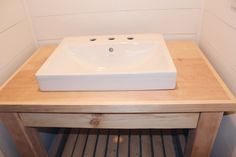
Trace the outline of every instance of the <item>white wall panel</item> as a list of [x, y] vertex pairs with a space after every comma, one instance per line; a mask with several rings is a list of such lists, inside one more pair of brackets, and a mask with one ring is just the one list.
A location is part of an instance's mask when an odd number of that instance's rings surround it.
[[[35, 45], [34, 40], [30, 26], [29, 21], [27, 17], [24, 5], [23, 0], [0, 0], [0, 50], [1, 48], [0, 55], [0, 85], [9, 77], [26, 58], [23, 56], [29, 53], [29, 49], [30, 50], [32, 54], [33, 51], [33, 46], [35, 50]], [[15, 62], [11, 61], [15, 60]]]
[[32, 42], [29, 46], [28, 44], [24, 49], [18, 51], [18, 54], [10, 59], [7, 64], [3, 66], [0, 70], [0, 84], [3, 84], [5, 80], [6, 81], [21, 65], [28, 59], [26, 58], [28, 58], [33, 54], [31, 53], [35, 51], [35, 47]]
[[33, 19], [34, 26], [36, 35], [38, 40], [58, 39], [62, 38], [66, 36], [85, 35], [91, 35], [95, 34], [99, 35], [104, 34], [113, 34], [136, 33], [150, 33], [155, 32], [167, 34], [196, 34], [198, 28], [198, 24], [200, 19], [200, 10], [168, 10], [146, 11], [118, 12], [89, 14], [89, 13], [73, 15], [58, 16], [38, 17]]
[[21, 20], [25, 17], [25, 14], [23, 6], [21, 3], [21, 0], [0, 0], [0, 33], [7, 29], [8, 28], [12, 26]]
[[16, 56], [16, 55], [27, 47], [31, 45], [32, 45], [33, 39], [30, 30], [29, 25], [26, 19], [25, 19], [15, 25], [15, 26], [10, 28], [4, 32], [0, 34], [0, 46], [1, 50], [0, 57], [0, 69], [4, 67], [10, 60]]
[[27, 0], [30, 10], [31, 10], [32, 16], [41, 16], [60, 15], [69, 14], [81, 12], [91, 12], [104, 11], [111, 10], [111, 0]]
[[232, 27], [236, 28], [236, 9], [232, 8], [231, 5], [231, 4], [233, 0], [206, 0], [206, 4], [205, 5], [206, 11], [214, 15], [220, 19], [221, 21], [225, 23], [231, 27]]
[[201, 47], [204, 51], [205, 52], [207, 57], [209, 58], [211, 62], [214, 66], [214, 67], [223, 79], [226, 84], [228, 85], [232, 92], [236, 95], [236, 82], [235, 84], [236, 76], [236, 72], [229, 64], [226, 57], [220, 55], [220, 51], [214, 46], [210, 43], [202, 38], [201, 41]]
[[32, 21], [37, 39], [40, 43], [49, 43], [52, 41], [57, 41], [66, 36], [87, 35], [92, 35], [94, 34], [99, 35], [110, 34], [145, 33], [163, 33], [169, 39], [196, 39], [199, 31], [199, 27], [201, 18], [202, 0], [123, 0], [100, 0], [98, 1], [90, 0], [27, 0], [28, 5], [32, 15]]
[[145, 10], [152, 9], [161, 9], [159, 10], [168, 9], [182, 9], [197, 8], [201, 8], [201, 0], [163, 0], [125, 0], [113, 0], [113, 5], [112, 3], [113, 10], [138, 10], [147, 9]]
[[76, 13], [87, 12], [105, 12], [112, 11], [127, 10], [131, 10], [136, 9], [134, 10], [143, 9], [149, 10], [154, 9], [171, 9], [176, 8], [174, 9], [195, 8], [201, 8], [201, 0], [146, 0], [93, 0], [27, 0], [28, 4], [33, 16], [40, 16], [59, 15]]
[[203, 25], [202, 30], [202, 40], [209, 42], [207, 43], [203, 43], [202, 45], [210, 44], [211, 45], [218, 51], [216, 52], [220, 59], [224, 60], [225, 64], [227, 64], [227, 66], [232, 68], [236, 73], [236, 29], [233, 28], [229, 26], [225, 23], [223, 22], [215, 16], [206, 12], [204, 15]]

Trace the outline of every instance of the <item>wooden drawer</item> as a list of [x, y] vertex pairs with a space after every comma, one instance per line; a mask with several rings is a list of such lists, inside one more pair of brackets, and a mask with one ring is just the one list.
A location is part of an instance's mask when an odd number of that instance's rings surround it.
[[121, 128], [119, 129], [126, 128], [130, 129], [135, 128], [196, 128], [199, 116], [199, 113], [177, 113], [155, 114], [62, 114], [56, 113], [58, 114], [38, 113], [20, 113], [20, 116], [25, 126], [36, 127], [58, 127], [81, 128]]

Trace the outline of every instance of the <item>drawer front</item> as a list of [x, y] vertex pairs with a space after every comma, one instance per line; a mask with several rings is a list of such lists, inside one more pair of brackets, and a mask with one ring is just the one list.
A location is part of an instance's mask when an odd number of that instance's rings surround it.
[[20, 116], [25, 126], [36, 127], [57, 127], [80, 128], [114, 128], [118, 129], [118, 128], [122, 129], [129, 128], [129, 129], [136, 128], [196, 128], [199, 116], [199, 113], [177, 113], [155, 114], [67, 114], [63, 114], [56, 113], [58, 114], [38, 113], [20, 113]]

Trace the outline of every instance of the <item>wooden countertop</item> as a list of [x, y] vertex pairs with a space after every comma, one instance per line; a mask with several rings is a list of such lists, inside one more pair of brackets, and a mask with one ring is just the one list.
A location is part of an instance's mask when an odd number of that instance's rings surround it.
[[167, 112], [202, 112], [206, 111], [210, 112], [219, 111], [236, 111], [236, 102], [234, 97], [217, 74], [195, 43], [190, 41], [168, 41], [167, 44], [177, 69], [177, 87], [173, 90], [132, 91], [91, 92], [40, 92], [37, 82], [34, 75], [41, 65], [48, 57], [56, 47], [55, 45], [42, 47], [31, 57], [28, 60], [2, 88], [0, 92], [0, 112], [59, 112], [82, 113], [144, 113]]

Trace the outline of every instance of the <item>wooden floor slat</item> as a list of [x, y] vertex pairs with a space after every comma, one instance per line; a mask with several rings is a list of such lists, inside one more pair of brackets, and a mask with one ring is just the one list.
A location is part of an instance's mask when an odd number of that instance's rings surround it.
[[165, 130], [163, 135], [164, 143], [166, 157], [176, 157], [175, 149], [173, 144], [172, 133], [171, 135], [171, 130]]
[[93, 129], [71, 129], [70, 133], [67, 140], [64, 150], [61, 156], [64, 157], [183, 157], [183, 153], [185, 148], [186, 142], [186, 137], [184, 131], [180, 130], [161, 130], [151, 129], [119, 130], [115, 130]]
[[86, 129], [82, 129], [81, 128], [80, 133], [76, 142], [73, 153], [72, 157], [82, 157], [84, 152], [85, 147], [86, 149], [86, 144], [88, 136], [88, 131], [90, 130]]
[[[177, 156], [178, 157], [184, 157], [184, 149], [182, 145], [181, 147], [181, 141], [180, 140], [181, 136], [181, 132], [178, 134], [177, 130], [172, 130], [172, 138], [175, 149], [175, 153]], [[183, 140], [182, 142], [184, 142]]]
[[118, 130], [111, 130], [110, 133], [109, 140], [108, 144], [107, 155], [106, 157], [116, 157], [117, 152], [118, 150], [117, 151], [118, 136]]
[[153, 145], [153, 149], [154, 157], [164, 157], [164, 154], [162, 146], [161, 134], [160, 130], [151, 130]]
[[144, 156], [151, 157], [152, 155], [152, 148], [151, 139], [151, 135], [149, 130], [141, 130], [141, 135], [142, 133], [141, 138], [142, 156]]
[[187, 139], [185, 135], [184, 136], [184, 131], [182, 130], [177, 130], [177, 135], [179, 139], [182, 151], [183, 152], [185, 152], [186, 141]]
[[129, 131], [127, 130], [121, 130], [120, 133], [119, 144], [119, 148], [118, 153], [119, 151], [119, 157], [128, 157], [129, 138]]
[[96, 154], [96, 157], [104, 157], [105, 155], [106, 143], [108, 135], [108, 130], [99, 130], [99, 134], [98, 139], [97, 146], [95, 154]]
[[54, 139], [52, 142], [52, 147], [50, 147], [49, 152], [49, 156], [52, 157], [57, 157], [61, 155], [64, 149], [63, 149], [68, 138], [68, 134], [69, 135], [67, 131], [68, 131], [67, 129], [63, 128], [64, 129], [59, 129], [59, 130]]
[[76, 144], [77, 139], [79, 135], [79, 129], [71, 129], [70, 133], [67, 140], [64, 150], [62, 154], [62, 157], [69, 157], [73, 155], [74, 148]]
[[86, 145], [84, 152], [84, 153], [83, 157], [92, 157], [94, 153], [93, 153], [96, 146], [97, 132], [97, 130], [95, 129], [91, 129], [89, 133]]
[[139, 134], [139, 130], [131, 130], [130, 141], [130, 157], [139, 157], [140, 155], [140, 150], [139, 139], [140, 141]]

